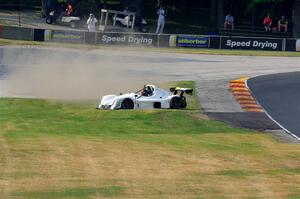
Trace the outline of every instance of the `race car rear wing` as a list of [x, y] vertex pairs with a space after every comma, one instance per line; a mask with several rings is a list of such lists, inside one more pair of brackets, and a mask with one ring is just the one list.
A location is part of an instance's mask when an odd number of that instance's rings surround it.
[[192, 95], [193, 91], [193, 89], [191, 88], [185, 88], [177, 87], [173, 87], [169, 89], [171, 90], [169, 91], [173, 92], [174, 95], [177, 95], [179, 91], [180, 93], [181, 91], [180, 96], [181, 96], [185, 93], [191, 95]]

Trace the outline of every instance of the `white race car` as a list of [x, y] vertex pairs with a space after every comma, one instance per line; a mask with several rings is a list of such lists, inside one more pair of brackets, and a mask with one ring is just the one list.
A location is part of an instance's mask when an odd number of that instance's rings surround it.
[[186, 99], [184, 95], [185, 93], [191, 95], [192, 95], [193, 89], [189, 88], [182, 88], [178, 87], [170, 88], [171, 92], [161, 89], [154, 85], [146, 85], [141, 89], [135, 93], [131, 93], [116, 95], [105, 95], [102, 99], [97, 109], [161, 109], [159, 108], [168, 109], [175, 109], [186, 108], [187, 104]]

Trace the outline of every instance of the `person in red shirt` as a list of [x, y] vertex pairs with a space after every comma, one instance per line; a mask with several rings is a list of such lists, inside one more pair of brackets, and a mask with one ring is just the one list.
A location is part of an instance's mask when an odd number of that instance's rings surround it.
[[73, 7], [71, 3], [68, 3], [66, 11], [66, 15], [69, 16], [71, 16], [73, 12]]
[[268, 15], [264, 18], [263, 22], [265, 29], [266, 32], [271, 31], [272, 21], [272, 17], [271, 19], [270, 14], [266, 14]]

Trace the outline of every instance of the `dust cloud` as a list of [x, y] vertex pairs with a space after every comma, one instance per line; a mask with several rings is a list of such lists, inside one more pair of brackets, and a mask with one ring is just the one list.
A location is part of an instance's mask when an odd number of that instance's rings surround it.
[[145, 60], [138, 57], [134, 58], [134, 52], [123, 53], [119, 56], [118, 51], [108, 50], [97, 50], [87, 51], [72, 49], [42, 49], [42, 47], [22, 48], [0, 48], [0, 96], [11, 97], [28, 97], [48, 99], [77, 100], [99, 100], [104, 94], [113, 94], [124, 93], [137, 90], [146, 83], [153, 83], [154, 79], [150, 76], [146, 76], [131, 70], [132, 65], [136, 68]]

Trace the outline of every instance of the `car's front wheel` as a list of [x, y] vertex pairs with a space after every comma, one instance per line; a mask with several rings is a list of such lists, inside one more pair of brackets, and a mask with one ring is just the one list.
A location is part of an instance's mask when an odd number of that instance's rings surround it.
[[180, 109], [181, 107], [181, 99], [178, 97], [173, 97], [170, 102], [170, 108], [173, 109]]
[[49, 16], [47, 16], [46, 19], [46, 23], [48, 24], [52, 24], [53, 22], [53, 17]]
[[121, 104], [121, 109], [133, 109], [134, 108], [134, 104], [133, 100], [132, 100], [128, 98], [127, 98], [123, 100]]

